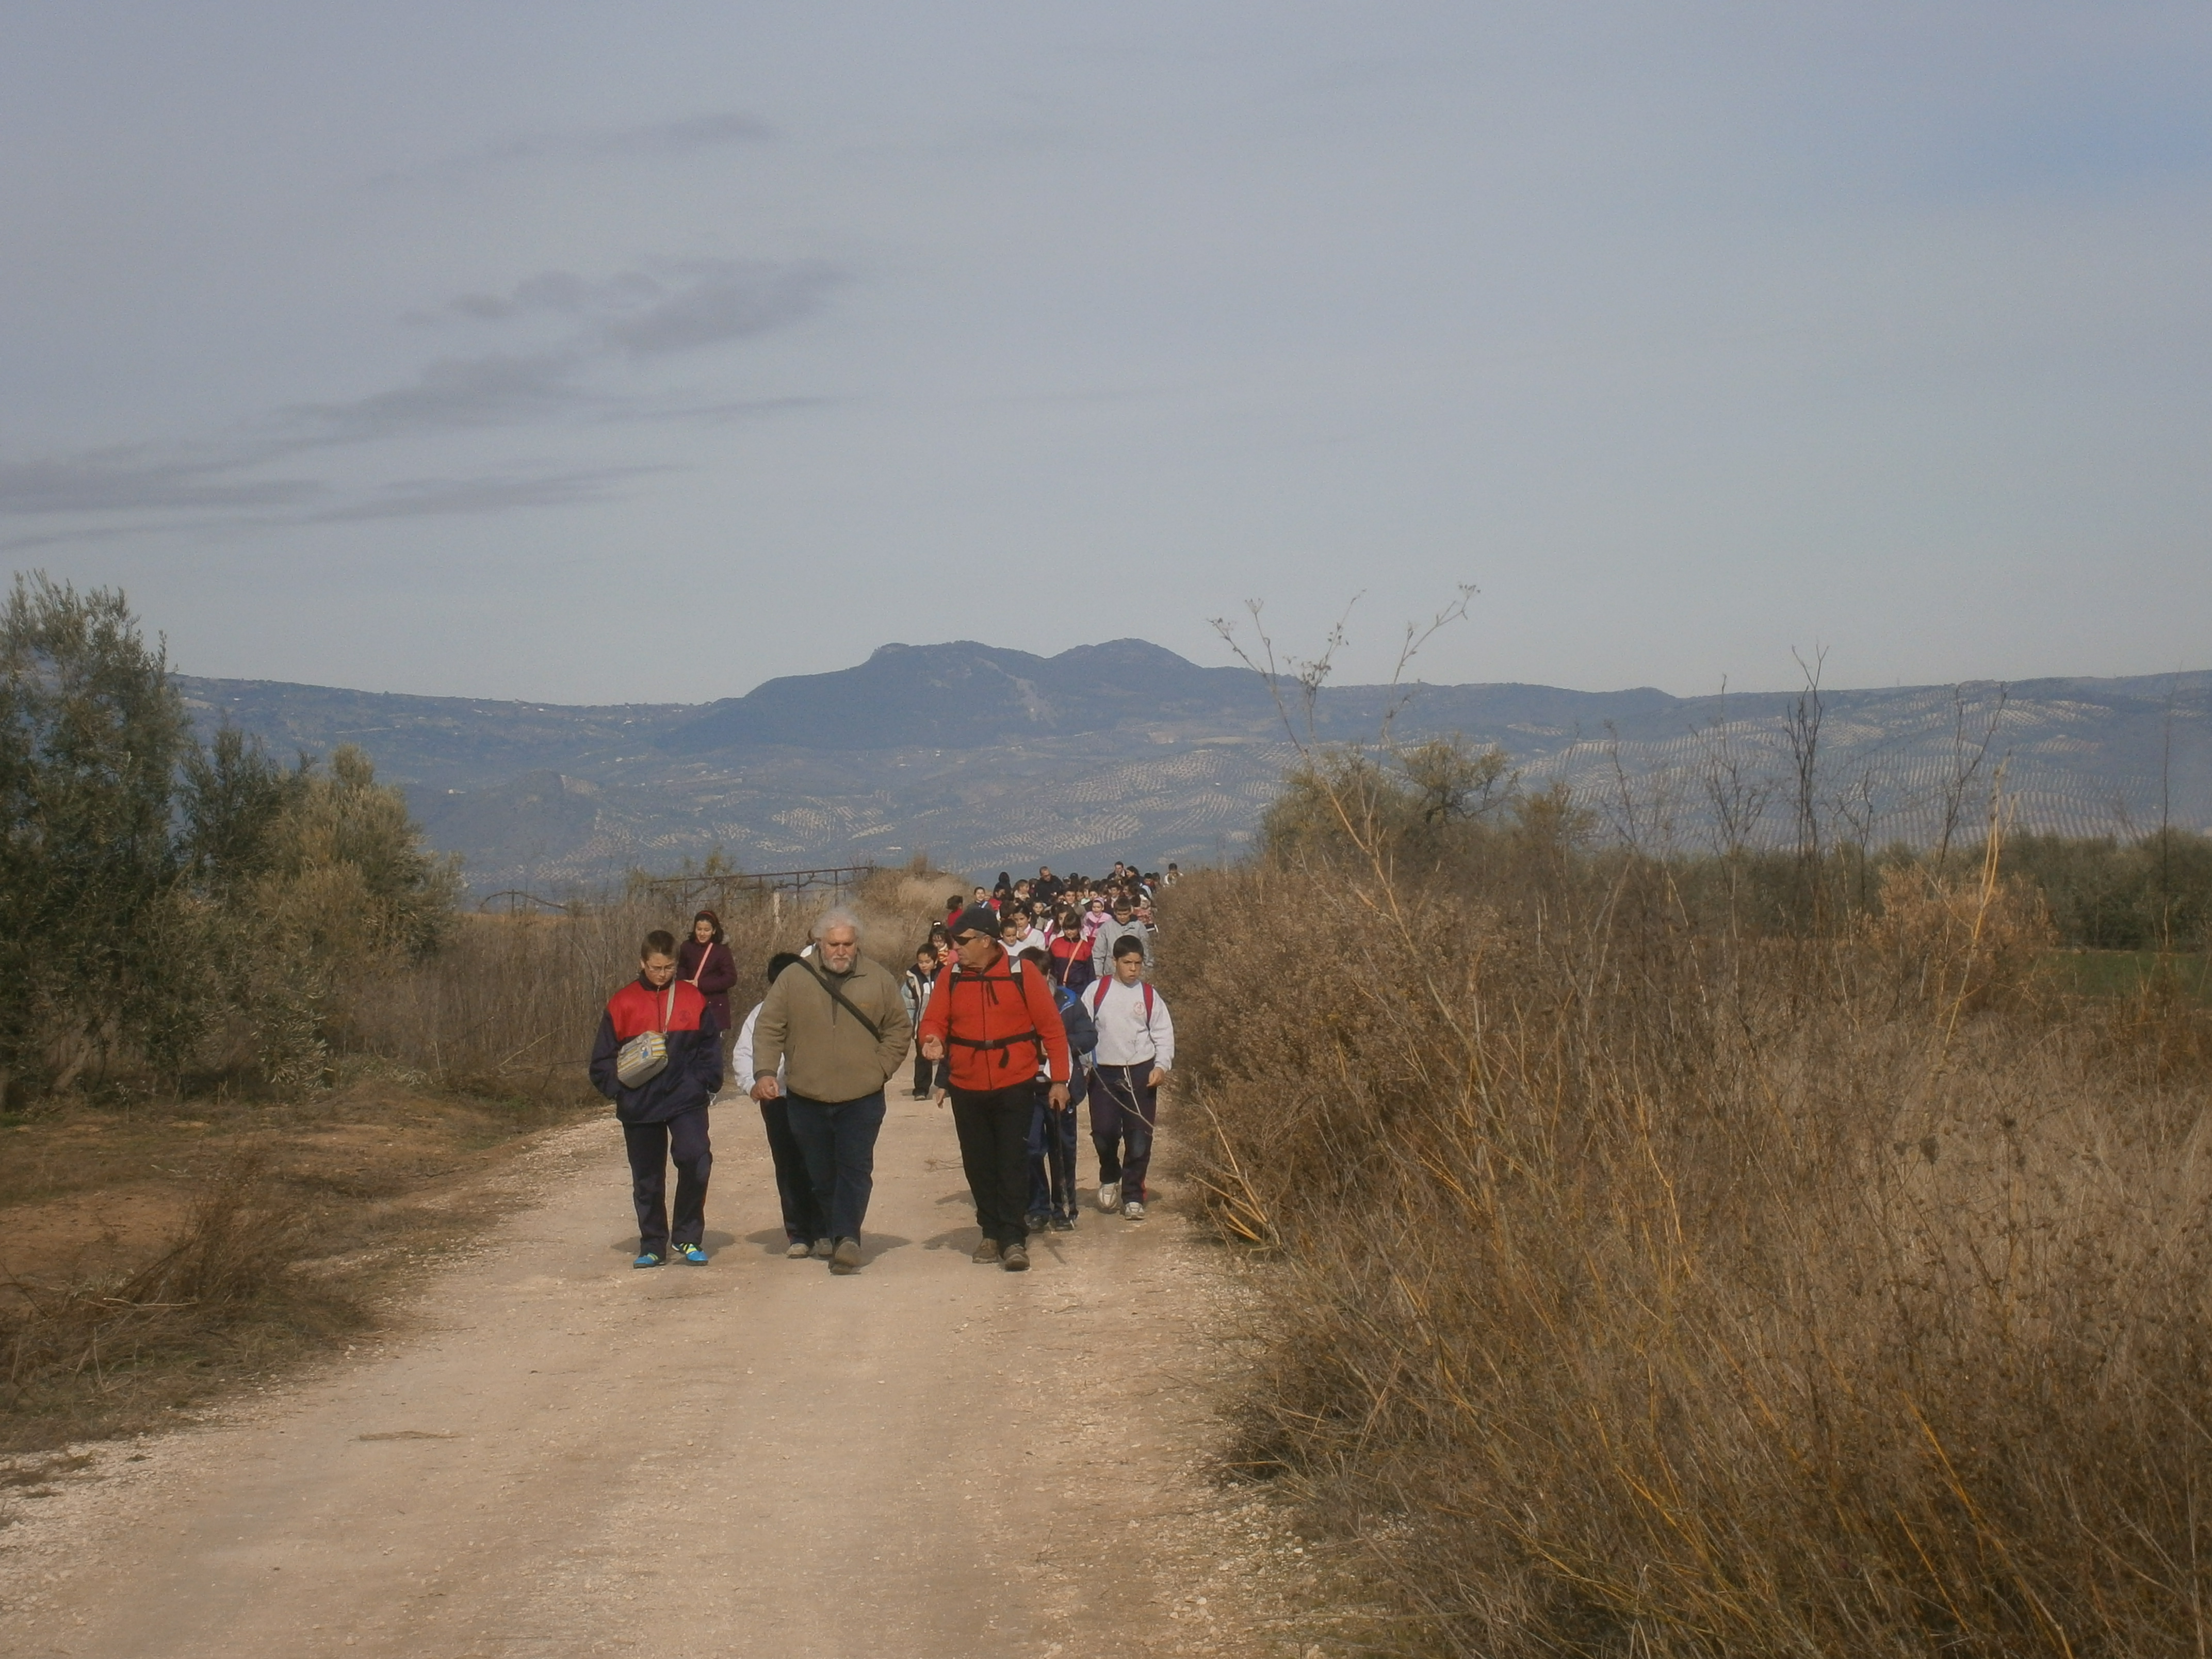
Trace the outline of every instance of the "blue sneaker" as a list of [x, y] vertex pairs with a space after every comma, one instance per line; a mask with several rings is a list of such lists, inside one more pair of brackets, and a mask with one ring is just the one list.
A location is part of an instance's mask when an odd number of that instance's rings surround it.
[[699, 1243], [678, 1244], [672, 1248], [672, 1258], [687, 1265], [702, 1266], [708, 1264], [709, 1258]]
[[661, 1255], [647, 1250], [635, 1257], [632, 1265], [635, 1269], [653, 1268], [664, 1264]]

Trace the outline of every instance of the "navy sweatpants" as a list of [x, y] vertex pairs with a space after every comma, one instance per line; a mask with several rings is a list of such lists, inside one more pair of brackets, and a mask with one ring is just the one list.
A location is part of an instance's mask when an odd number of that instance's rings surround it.
[[[678, 1246], [699, 1243], [703, 1237], [703, 1207], [712, 1164], [708, 1107], [701, 1106], [665, 1121], [623, 1125], [640, 1234], [641, 1251], [666, 1256], [672, 1242]], [[672, 1230], [665, 1200], [666, 1168], [672, 1160], [678, 1176]]]
[[1146, 1201], [1146, 1178], [1151, 1158], [1157, 1118], [1158, 1091], [1146, 1083], [1154, 1067], [1151, 1060], [1137, 1066], [1122, 1066], [1101, 1064], [1094, 1068], [1089, 1096], [1092, 1138], [1100, 1163], [1100, 1183], [1121, 1182], [1124, 1200]]

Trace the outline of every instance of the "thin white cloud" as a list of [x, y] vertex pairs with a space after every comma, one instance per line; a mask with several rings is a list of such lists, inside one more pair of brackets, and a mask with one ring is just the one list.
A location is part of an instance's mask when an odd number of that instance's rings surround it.
[[486, 169], [546, 163], [587, 163], [611, 161], [678, 158], [714, 150], [769, 142], [780, 136], [769, 125], [744, 112], [726, 111], [665, 121], [604, 129], [580, 129], [525, 134], [416, 167], [380, 174], [370, 182], [381, 185], [422, 183]]
[[295, 505], [315, 498], [325, 487], [310, 481], [244, 479], [235, 476], [242, 464], [234, 455], [161, 455], [143, 446], [0, 465], [0, 514], [16, 516], [158, 509], [269, 507]]
[[816, 313], [843, 276], [836, 267], [813, 261], [791, 263], [702, 261], [686, 267], [690, 285], [634, 313], [607, 323], [605, 336], [635, 356], [652, 356], [695, 349], [769, 331], [802, 320]]
[[556, 270], [522, 279], [507, 294], [461, 295], [439, 314], [493, 325], [532, 313], [570, 319], [567, 341], [545, 349], [448, 356], [428, 362], [410, 382], [348, 399], [295, 404], [230, 440], [161, 451], [149, 445], [0, 464], [0, 518], [101, 517], [106, 522], [49, 527], [5, 544], [15, 549], [123, 533], [114, 515], [199, 511], [205, 525], [329, 522], [494, 512], [600, 499], [620, 482], [666, 468], [623, 467], [395, 481], [363, 490], [317, 478], [253, 477], [260, 469], [318, 452], [410, 438], [555, 423], [582, 415], [605, 420], [724, 424], [812, 407], [821, 399], [789, 397], [705, 402], [605, 392], [590, 384], [591, 369], [617, 358], [657, 358], [701, 350], [793, 325], [816, 313], [844, 274], [824, 262], [687, 260], [595, 278]]
[[533, 474], [404, 480], [380, 486], [356, 501], [302, 515], [300, 521], [322, 523], [362, 521], [398, 518], [483, 514], [523, 507], [573, 505], [610, 498], [622, 482], [673, 469], [659, 466], [628, 466]]
[[417, 323], [501, 324], [533, 316], [565, 316], [592, 321], [597, 329], [579, 345], [609, 343], [634, 356], [654, 356], [714, 345], [796, 323], [816, 313], [847, 274], [825, 261], [694, 259], [593, 279], [568, 270], [547, 270], [525, 279], [505, 295], [477, 292], [459, 295], [432, 311], [410, 313], [404, 320]]
[[343, 402], [294, 405], [284, 415], [301, 434], [321, 445], [358, 443], [421, 432], [503, 425], [561, 414], [594, 397], [572, 382], [579, 360], [574, 352], [555, 352], [532, 356], [495, 354], [475, 357], [440, 359], [426, 367], [413, 384]]

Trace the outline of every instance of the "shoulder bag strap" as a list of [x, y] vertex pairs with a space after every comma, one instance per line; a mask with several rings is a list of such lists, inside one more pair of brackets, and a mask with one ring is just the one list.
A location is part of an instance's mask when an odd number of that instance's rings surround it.
[[802, 959], [801, 964], [832, 999], [852, 1014], [872, 1040], [881, 1041], [881, 1030], [878, 1024], [859, 1010], [840, 988], [831, 982], [812, 963]]

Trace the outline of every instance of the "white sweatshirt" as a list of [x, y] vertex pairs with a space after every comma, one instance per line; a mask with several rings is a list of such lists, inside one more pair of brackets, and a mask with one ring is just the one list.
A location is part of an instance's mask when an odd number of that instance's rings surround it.
[[1125, 1066], [1154, 1065], [1163, 1071], [1172, 1070], [1175, 1048], [1173, 1024], [1165, 999], [1152, 990], [1148, 1016], [1146, 983], [1125, 985], [1117, 979], [1106, 980], [1103, 994], [1095, 985], [1082, 993], [1085, 1007], [1091, 1012], [1098, 1034], [1095, 1060], [1100, 1065]]
[[[732, 1079], [745, 1079], [744, 1090], [749, 1091], [750, 1085], [756, 1024], [763, 1005], [757, 1003], [744, 1020], [733, 1048], [729, 1074]], [[783, 1086], [786, 1081], [785, 1066], [780, 1063], [777, 1074], [779, 1087]]]

